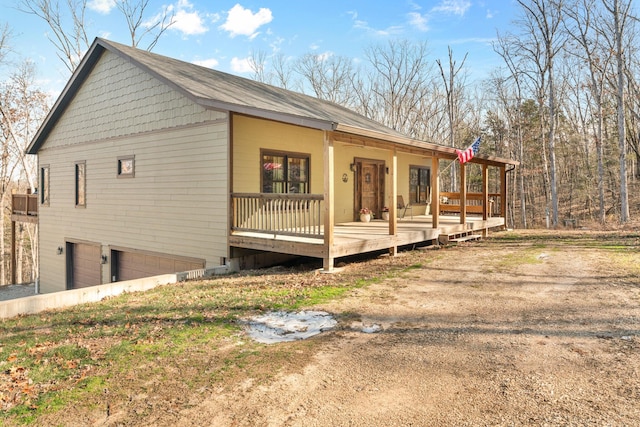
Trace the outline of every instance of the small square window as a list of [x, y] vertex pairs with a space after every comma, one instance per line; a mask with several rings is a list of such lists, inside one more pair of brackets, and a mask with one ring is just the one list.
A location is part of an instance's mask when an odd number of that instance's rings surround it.
[[124, 157], [118, 158], [118, 163], [117, 176], [124, 178], [133, 178], [135, 171], [135, 159], [132, 155], [128, 157]]

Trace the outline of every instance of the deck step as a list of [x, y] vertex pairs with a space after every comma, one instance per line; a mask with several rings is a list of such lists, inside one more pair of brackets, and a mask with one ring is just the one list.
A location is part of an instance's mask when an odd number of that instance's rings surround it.
[[483, 236], [479, 234], [470, 234], [465, 236], [449, 239], [449, 242], [456, 242], [456, 243], [475, 240], [480, 240]]
[[463, 231], [441, 235], [440, 235], [438, 240], [441, 245], [453, 244], [468, 241], [472, 241], [481, 239], [482, 235], [478, 234], [474, 234], [472, 230]]

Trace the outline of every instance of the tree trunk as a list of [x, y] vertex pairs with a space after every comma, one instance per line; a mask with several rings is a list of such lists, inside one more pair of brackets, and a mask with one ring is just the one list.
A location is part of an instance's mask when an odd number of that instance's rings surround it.
[[624, 63], [622, 41], [622, 24], [620, 20], [620, 15], [619, 0], [614, 0], [614, 17], [616, 50], [617, 72], [617, 116], [619, 160], [620, 198], [620, 222], [624, 223], [630, 220], [627, 185], [626, 158], [626, 137], [625, 122], [624, 99]]

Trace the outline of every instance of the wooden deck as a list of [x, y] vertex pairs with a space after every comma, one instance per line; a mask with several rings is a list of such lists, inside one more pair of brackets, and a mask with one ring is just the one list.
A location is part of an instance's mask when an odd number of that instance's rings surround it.
[[389, 222], [381, 220], [375, 220], [368, 223], [354, 222], [336, 224], [334, 230], [334, 241], [331, 249], [327, 248], [322, 237], [317, 238], [301, 237], [279, 234], [242, 231], [233, 231], [228, 238], [230, 246], [274, 252], [320, 258], [335, 258], [416, 244], [438, 240], [439, 236], [457, 233], [467, 230], [481, 233], [487, 230], [502, 227], [505, 223], [503, 217], [495, 217], [484, 220], [480, 217], [468, 215], [466, 224], [460, 224], [460, 217], [456, 215], [439, 216], [439, 225], [437, 229], [432, 228], [432, 217], [428, 215], [416, 216], [412, 218], [408, 217], [398, 220], [397, 235], [389, 235]]

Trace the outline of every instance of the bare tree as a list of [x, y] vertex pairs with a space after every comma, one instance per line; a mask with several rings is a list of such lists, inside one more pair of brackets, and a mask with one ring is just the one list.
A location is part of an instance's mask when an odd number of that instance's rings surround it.
[[10, 50], [10, 41], [12, 36], [12, 32], [8, 24], [4, 24], [0, 29], [0, 65], [2, 65], [4, 61]]
[[[497, 41], [493, 44], [493, 48], [504, 60], [514, 85], [514, 89], [513, 93], [515, 100], [515, 114], [507, 114], [512, 122], [510, 127], [515, 128], [517, 145], [517, 157], [520, 163], [520, 167], [517, 170], [519, 194], [520, 194], [520, 218], [523, 228], [527, 229], [527, 214], [526, 203], [525, 180], [526, 170], [528, 166], [524, 160], [524, 143], [523, 138], [521, 108], [523, 101], [523, 88], [522, 81], [524, 73], [517, 60], [517, 56], [513, 50], [515, 45], [506, 38], [498, 35]], [[497, 91], [498, 95], [502, 97], [502, 102], [508, 109], [510, 103], [503, 91]]]
[[151, 51], [158, 42], [163, 33], [174, 23], [175, 13], [164, 6], [160, 14], [150, 20], [145, 20], [145, 16], [149, 5], [149, 0], [115, 0], [116, 6], [126, 20], [131, 39], [131, 46], [138, 47], [142, 40], [148, 36], [152, 38], [145, 49]]
[[[620, 0], [603, 0], [603, 6], [611, 15], [612, 24], [607, 31], [601, 33], [609, 39], [609, 46], [615, 58], [615, 82], [613, 85], [616, 91], [616, 108], [619, 158], [620, 202], [620, 221], [623, 223], [629, 221], [630, 217], [627, 183], [626, 156], [627, 152], [626, 137], [625, 108], [625, 70], [626, 68], [624, 38], [626, 30], [631, 18], [630, 14], [631, 0], [625, 3]], [[607, 37], [611, 34], [613, 39]]]
[[290, 89], [294, 87], [301, 86], [294, 78], [296, 72], [295, 68], [296, 64], [289, 60], [287, 56], [280, 52], [270, 57], [263, 51], [252, 51], [249, 56], [248, 61], [253, 73], [252, 78], [257, 81], [280, 87], [286, 89]]
[[[446, 72], [439, 58], [436, 62], [439, 68], [446, 95], [447, 114], [449, 131], [449, 146], [456, 147], [456, 135], [459, 117], [458, 112], [459, 105], [462, 100], [462, 93], [464, 85], [464, 77], [458, 80], [458, 75], [463, 68], [465, 62], [468, 54], [466, 53], [459, 67], [453, 57], [453, 52], [450, 46], [448, 48], [448, 66]], [[450, 169], [450, 179], [451, 191], [456, 191], [457, 183], [457, 169], [454, 167]]]
[[[4, 82], [0, 88], [0, 134], [2, 138], [2, 154], [1, 173], [2, 186], [1, 209], [4, 216], [4, 195], [12, 188], [22, 191], [35, 189], [36, 164], [35, 158], [26, 154], [25, 150], [48, 110], [47, 95], [35, 87], [35, 73], [33, 65], [25, 61], [12, 75], [8, 82]], [[35, 277], [37, 270], [37, 248], [36, 229], [34, 225], [27, 225], [19, 228], [17, 238], [18, 244], [16, 256], [18, 263], [17, 275], [19, 282], [28, 278], [23, 272], [21, 268], [23, 264], [31, 267], [31, 278]], [[30, 242], [29, 250], [24, 250], [22, 244], [26, 239]], [[22, 254], [30, 258], [30, 262], [21, 262]], [[7, 270], [3, 264], [3, 271]]]
[[249, 65], [253, 71], [253, 80], [265, 83], [270, 83], [267, 79], [266, 72], [266, 60], [267, 54], [263, 51], [251, 51], [248, 60]]
[[87, 4], [87, 0], [65, 0], [63, 4], [57, 0], [21, 0], [20, 7], [23, 12], [33, 14], [45, 21], [52, 31], [46, 35], [56, 49], [58, 56], [70, 72], [74, 72], [89, 44], [85, 22], [85, 16]]
[[[20, 0], [19, 7], [23, 12], [35, 15], [46, 22], [51, 31], [47, 36], [56, 49], [58, 56], [70, 72], [74, 71], [91, 43], [87, 35], [88, 25], [86, 18], [87, 0]], [[115, 0], [115, 4], [126, 20], [130, 33], [132, 46], [137, 47], [145, 36], [151, 36], [151, 41], [146, 50], [153, 50], [160, 37], [173, 23], [173, 13], [166, 8], [154, 19], [145, 22], [144, 17], [148, 11], [149, 0]]]
[[606, 72], [612, 58], [610, 49], [604, 49], [600, 37], [600, 33], [595, 30], [597, 15], [597, 4], [595, 0], [578, 0], [573, 5], [569, 5], [565, 10], [566, 15], [565, 24], [569, 35], [580, 47], [583, 53], [578, 55], [586, 61], [589, 73], [589, 82], [587, 86], [592, 96], [593, 102], [595, 128], [595, 139], [597, 163], [597, 186], [599, 207], [598, 219], [601, 223], [605, 222], [606, 215], [604, 187], [604, 160], [603, 145], [605, 92], [606, 88]]
[[432, 78], [432, 68], [428, 65], [427, 48], [426, 43], [414, 44], [407, 41], [391, 41], [386, 45], [379, 45], [370, 47], [365, 50], [365, 55], [368, 61], [366, 65], [369, 71], [364, 78], [354, 84], [359, 103], [358, 109], [369, 117], [391, 128], [410, 136], [415, 137], [416, 133], [421, 133], [424, 126], [422, 108], [428, 96], [428, 91]]
[[354, 73], [351, 59], [343, 56], [310, 54], [303, 55], [297, 63], [295, 69], [298, 74], [302, 76], [303, 82], [308, 84], [317, 98], [326, 100], [346, 106], [352, 106], [354, 98], [352, 85]]
[[557, 117], [554, 80], [554, 59], [563, 46], [564, 40], [560, 32], [562, 20], [562, 1], [552, 0], [516, 0], [524, 12], [524, 24], [526, 29], [536, 42], [540, 43], [536, 49], [541, 49], [541, 53], [539, 67], [541, 74], [547, 77], [546, 95], [549, 112], [549, 117], [547, 138], [548, 148], [550, 180], [552, 225], [557, 228], [558, 222], [558, 192], [557, 187], [555, 141], [555, 129]]

